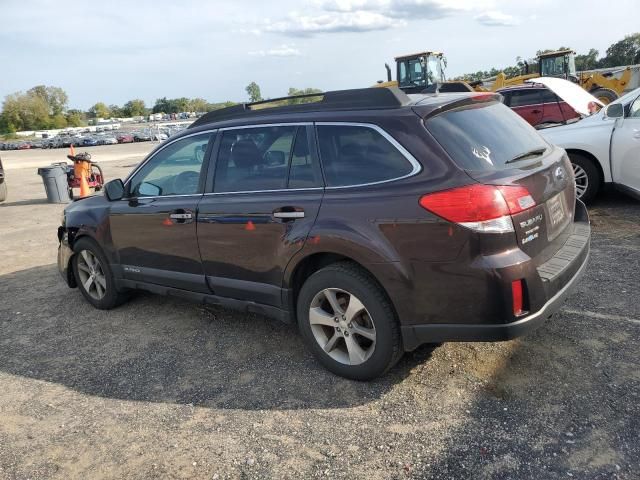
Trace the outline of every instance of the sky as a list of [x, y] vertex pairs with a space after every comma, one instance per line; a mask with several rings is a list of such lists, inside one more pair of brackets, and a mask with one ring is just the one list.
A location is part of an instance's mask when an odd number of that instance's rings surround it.
[[537, 50], [567, 46], [582, 54], [595, 47], [603, 56], [608, 45], [640, 29], [640, 0], [620, 0], [610, 3], [599, 0], [538, 0], [516, 1], [480, 0], [290, 0], [277, 1], [237, 0], [196, 1], [192, 0], [110, 0], [94, 2], [67, 0], [0, 0], [0, 97], [41, 84], [61, 87], [69, 94], [69, 107], [87, 109], [98, 101], [121, 105], [130, 99], [141, 98], [151, 107], [158, 97], [202, 97], [211, 102], [248, 100], [244, 87], [254, 80], [260, 86], [264, 97], [284, 96], [290, 87], [328, 90], [365, 87], [385, 78], [384, 62], [392, 65], [394, 56], [426, 50], [444, 51], [448, 63], [447, 76], [512, 65], [517, 57], [532, 58]]

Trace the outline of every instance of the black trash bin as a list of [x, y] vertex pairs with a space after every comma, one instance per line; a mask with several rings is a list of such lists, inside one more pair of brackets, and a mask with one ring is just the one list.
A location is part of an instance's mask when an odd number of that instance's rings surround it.
[[68, 190], [66, 167], [59, 165], [50, 165], [50, 166], [38, 168], [38, 173], [42, 178], [46, 193], [48, 203], [66, 203], [70, 201]]

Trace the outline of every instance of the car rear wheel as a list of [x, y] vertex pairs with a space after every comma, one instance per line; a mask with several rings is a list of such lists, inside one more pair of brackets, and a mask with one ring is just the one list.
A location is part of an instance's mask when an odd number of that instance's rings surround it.
[[323, 366], [337, 375], [356, 380], [370, 380], [383, 374], [393, 367], [403, 353], [400, 331], [393, 308], [384, 291], [365, 271], [350, 263], [337, 263], [324, 268], [310, 276], [300, 290], [297, 305], [297, 314], [299, 327], [306, 345]]
[[598, 192], [600, 187], [600, 176], [598, 171], [592, 160], [581, 155], [577, 154], [570, 154], [569, 156], [573, 168], [576, 186], [576, 194], [579, 199], [586, 203], [594, 199]]
[[74, 255], [72, 259], [72, 268], [78, 287], [86, 300], [96, 308], [104, 310], [112, 309], [126, 300], [126, 294], [117, 291], [114, 278], [106, 257], [95, 242], [87, 238], [81, 238], [74, 244]]

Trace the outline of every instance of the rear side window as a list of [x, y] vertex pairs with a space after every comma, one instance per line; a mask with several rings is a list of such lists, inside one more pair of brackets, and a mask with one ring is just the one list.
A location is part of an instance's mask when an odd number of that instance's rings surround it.
[[522, 154], [534, 150], [545, 149], [549, 146], [526, 121], [500, 102], [483, 102], [464, 106], [444, 112], [426, 121], [426, 127], [460, 168], [474, 171], [499, 170], [506, 167], [507, 162]]
[[544, 89], [543, 91], [542, 89], [542, 102], [545, 103], [556, 103], [561, 100], [557, 97], [552, 91], [548, 89]]
[[224, 131], [216, 164], [214, 187], [214, 192], [231, 192], [285, 189], [286, 185], [289, 161], [297, 128], [296, 126], [277, 126], [273, 127], [244, 128]]
[[533, 89], [529, 90], [520, 90], [512, 92], [511, 100], [509, 105], [512, 107], [518, 107], [532, 105], [542, 103], [541, 98], [541, 93], [539, 89]]
[[401, 151], [379, 132], [371, 127], [350, 125], [317, 125], [317, 132], [320, 154], [326, 181], [328, 187], [334, 187], [375, 183], [400, 178], [410, 174], [413, 170], [413, 166]]

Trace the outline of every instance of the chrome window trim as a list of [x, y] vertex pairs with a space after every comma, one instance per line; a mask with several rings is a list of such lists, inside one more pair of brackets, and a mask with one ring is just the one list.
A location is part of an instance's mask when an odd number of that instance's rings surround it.
[[[369, 186], [382, 184], [396, 181], [411, 177], [417, 174], [422, 170], [422, 166], [413, 155], [404, 148], [399, 142], [383, 129], [377, 125], [368, 123], [344, 122], [315, 122], [315, 126], [354, 126], [368, 128], [375, 130], [394, 146], [405, 158], [412, 165], [412, 171], [403, 176], [393, 178], [379, 181], [366, 183], [340, 186], [326, 186], [325, 190], [333, 190]], [[320, 158], [321, 163], [322, 165], [322, 159]]]
[[202, 192], [197, 194], [175, 194], [167, 195], [145, 196], [135, 196], [123, 198], [118, 201], [129, 201], [135, 199], [139, 200], [150, 199], [161, 199], [165, 198], [186, 197], [201, 197], [203, 196]]
[[[158, 149], [150, 154], [147, 158], [142, 160], [136, 168], [128, 175], [123, 183], [125, 190], [128, 184], [141, 168], [142, 168], [150, 161], [160, 152], [170, 145], [176, 142], [190, 137], [210, 133], [208, 134], [215, 133], [220, 129], [216, 128], [214, 129], [201, 131], [182, 136], [178, 138], [171, 140], [167, 140], [165, 144], [160, 145]], [[141, 198], [157, 198], [155, 197], [148, 197], [138, 197]], [[169, 197], [169, 195], [164, 196], [156, 196], [159, 197]], [[130, 198], [139, 198], [137, 197], [127, 197]], [[191, 194], [187, 196], [194, 195]]]
[[217, 129], [222, 132], [232, 130], [255, 128], [283, 127], [290, 126], [312, 126], [314, 122], [283, 122], [277, 123], [256, 124], [236, 126], [224, 127]]
[[204, 196], [215, 196], [219, 195], [240, 194], [250, 194], [269, 193], [288, 192], [311, 191], [325, 190], [325, 187], [311, 187], [309, 188], [281, 189], [262, 190], [240, 191], [218, 192], [212, 192], [204, 193]]

